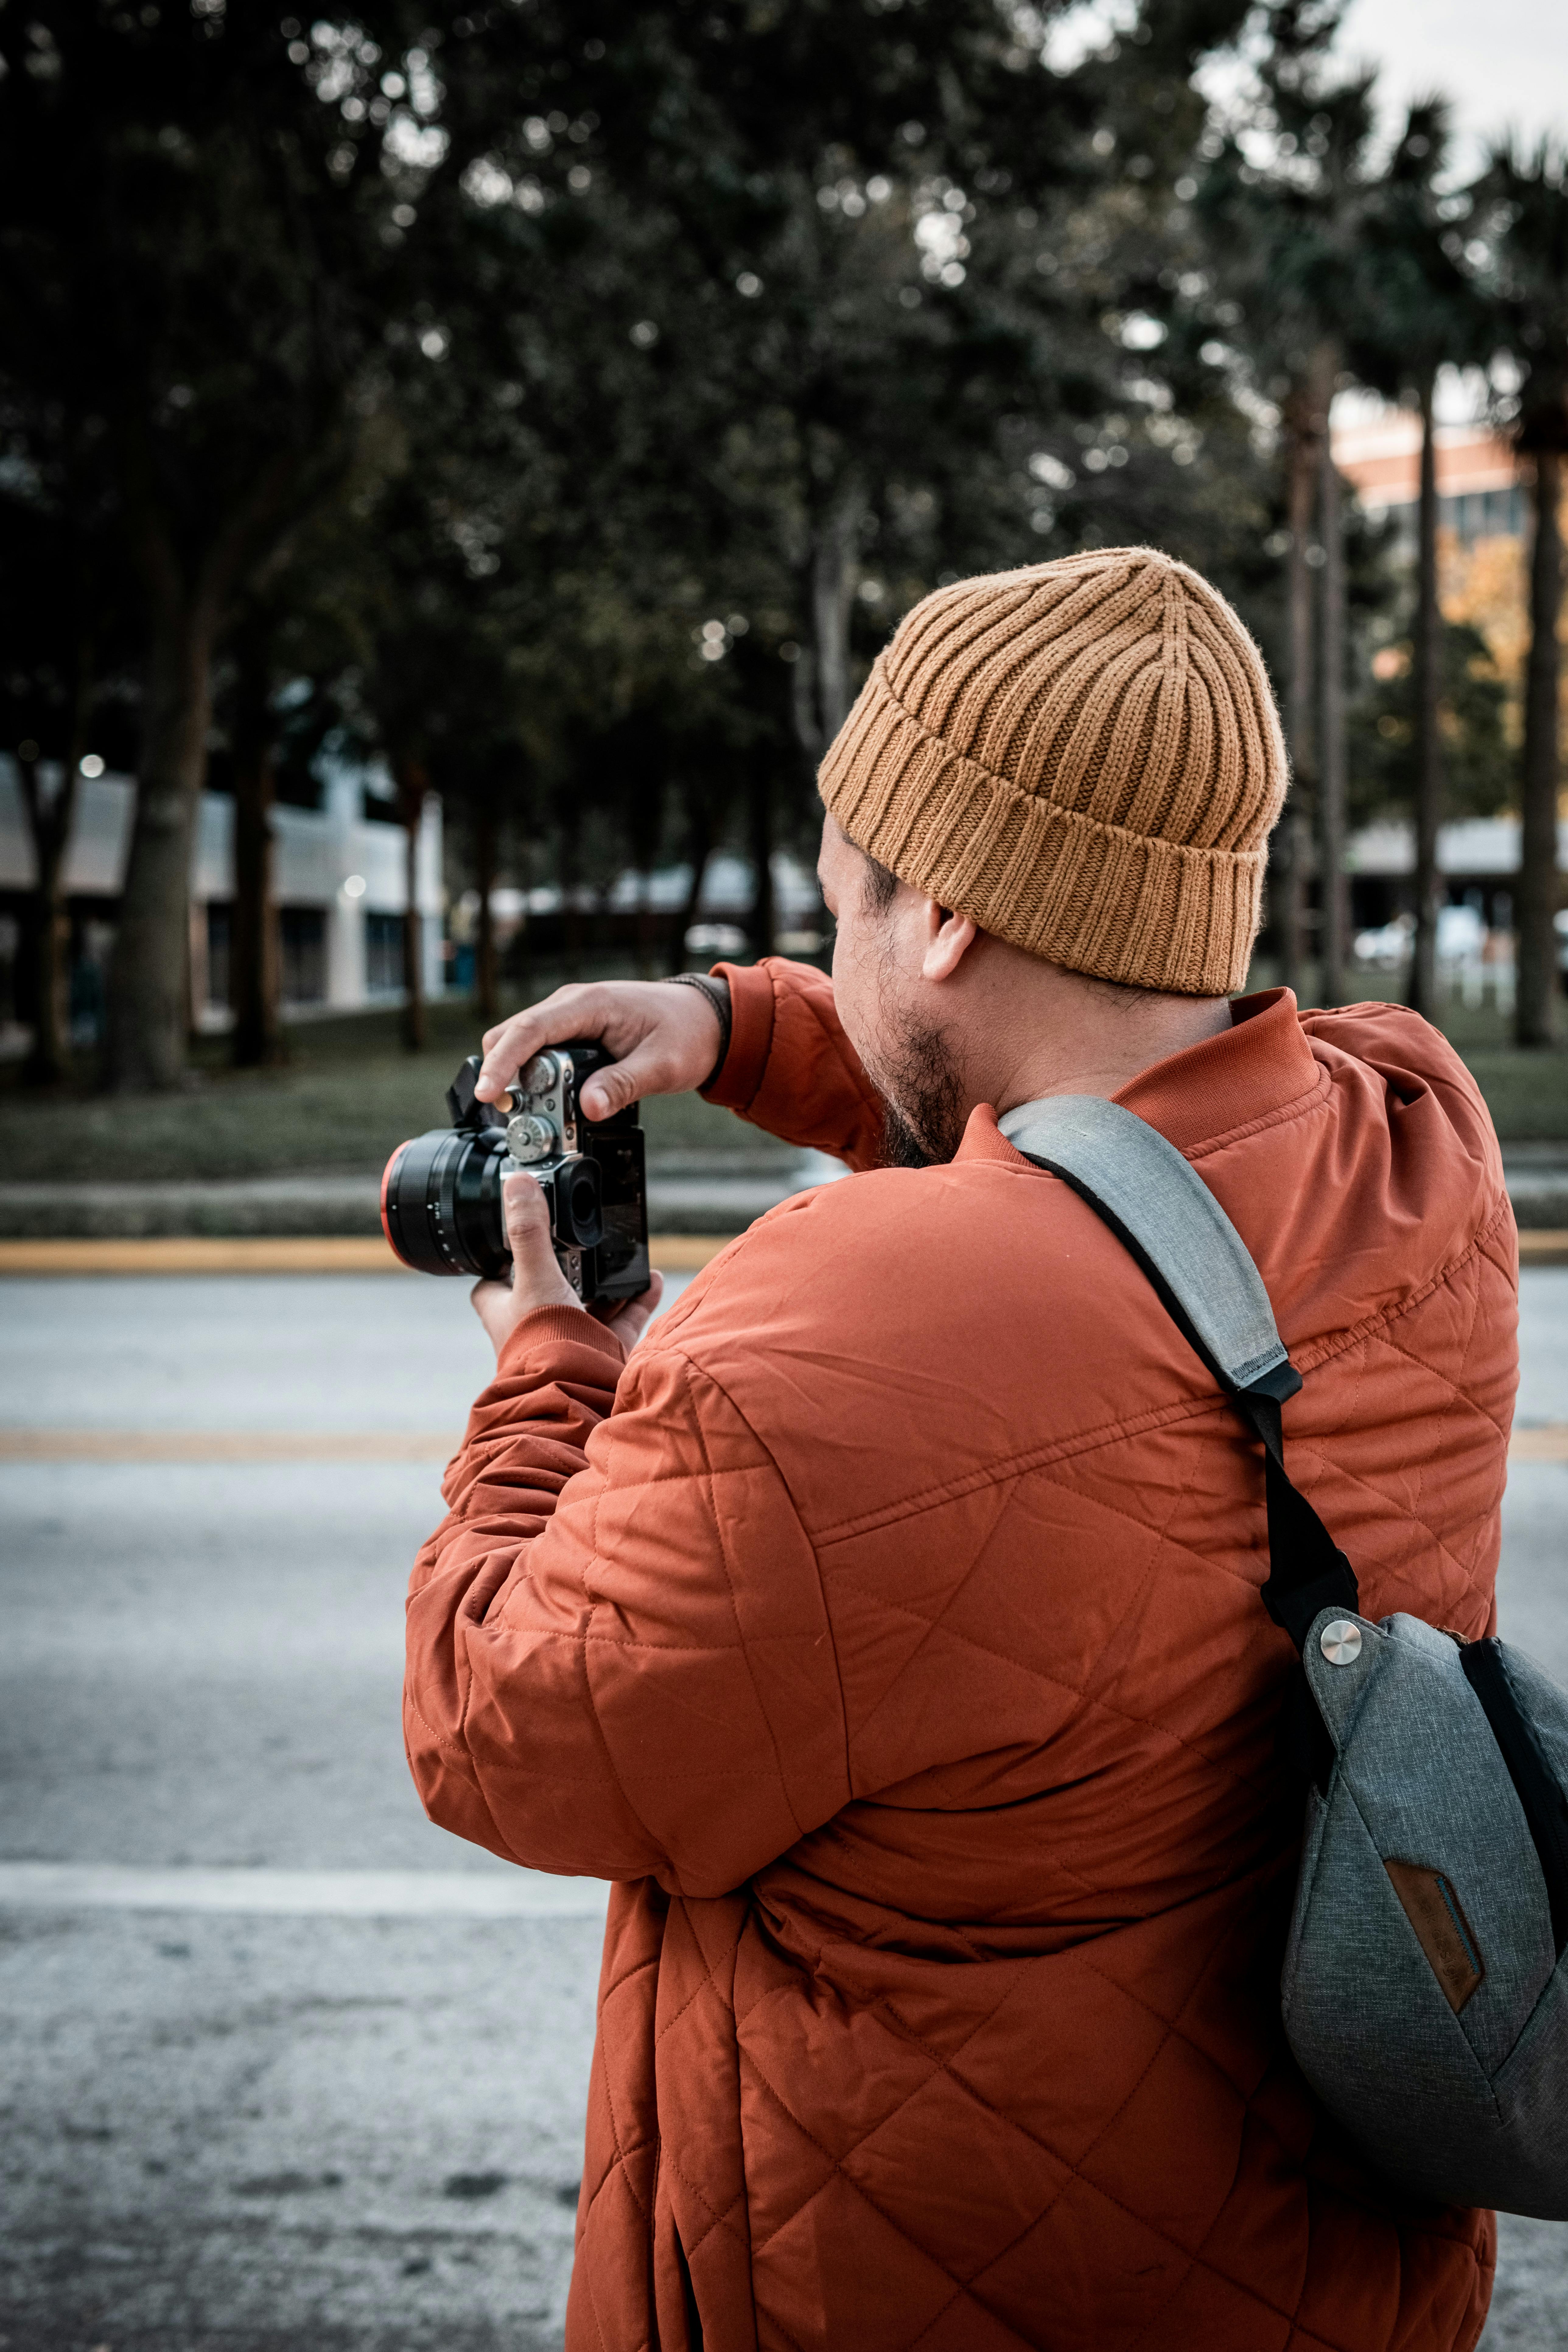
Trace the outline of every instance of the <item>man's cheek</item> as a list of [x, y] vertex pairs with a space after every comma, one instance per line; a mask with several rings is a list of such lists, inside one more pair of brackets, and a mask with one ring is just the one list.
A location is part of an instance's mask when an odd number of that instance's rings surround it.
[[857, 1052], [865, 1059], [868, 1049], [875, 1051], [875, 991], [868, 983], [868, 965], [861, 944], [841, 926], [835, 939], [832, 971], [836, 1012]]

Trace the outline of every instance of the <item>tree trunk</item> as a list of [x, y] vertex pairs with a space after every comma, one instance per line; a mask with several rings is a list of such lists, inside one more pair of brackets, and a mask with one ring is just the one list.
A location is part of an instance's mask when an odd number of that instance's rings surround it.
[[857, 493], [844, 496], [828, 515], [813, 551], [810, 589], [813, 634], [813, 675], [820, 742], [824, 751], [838, 733], [852, 701], [849, 633], [856, 583], [858, 541], [862, 506]]
[[1318, 441], [1306, 424], [1300, 422], [1290, 429], [1289, 445], [1288, 508], [1289, 540], [1287, 577], [1287, 673], [1283, 716], [1291, 767], [1290, 785], [1277, 840], [1276, 858], [1279, 873], [1275, 898], [1283, 983], [1300, 996], [1306, 986], [1308, 855], [1308, 826], [1304, 809], [1311, 791], [1312, 767], [1310, 719], [1313, 676], [1312, 584], [1308, 559], [1318, 473]]
[[210, 716], [214, 615], [200, 600], [169, 596], [153, 621], [146, 709], [132, 833], [110, 969], [107, 1024], [106, 1080], [116, 1092], [166, 1090], [179, 1087], [185, 1070], [189, 1014], [187, 982], [190, 882], [195, 826], [206, 768], [206, 742]]
[[271, 1066], [283, 1059], [279, 943], [273, 897], [273, 754], [268, 647], [265, 633], [257, 630], [242, 643], [237, 696], [235, 756], [234, 895], [230, 964], [233, 1007], [232, 1059], [237, 1067]]
[[68, 1071], [69, 928], [63, 887], [64, 865], [74, 812], [80, 747], [78, 730], [73, 725], [62, 780], [55, 793], [46, 800], [37, 779], [37, 761], [18, 760], [24, 806], [32, 839], [37, 874], [34, 919], [27, 936], [33, 968], [34, 1036], [22, 1073], [26, 1085], [44, 1087], [60, 1083]]
[[773, 953], [775, 913], [772, 865], [773, 839], [773, 782], [764, 762], [759, 761], [752, 778], [749, 811], [749, 846], [753, 866], [753, 893], [749, 929], [753, 957], [760, 959]]
[[582, 803], [579, 794], [570, 790], [561, 796], [558, 843], [558, 883], [562, 895], [562, 938], [565, 979], [575, 982], [581, 978], [583, 962], [583, 930], [582, 911], [578, 902], [581, 866]]
[[1322, 570], [1321, 680], [1319, 741], [1319, 792], [1321, 898], [1321, 952], [1320, 1001], [1328, 1006], [1344, 1002], [1348, 933], [1348, 890], [1345, 868], [1347, 773], [1345, 717], [1346, 616], [1343, 530], [1340, 479], [1326, 434], [1321, 449], [1320, 510], [1325, 561]]
[[672, 969], [684, 970], [687, 953], [685, 946], [686, 934], [700, 921], [700, 899], [714, 847], [715, 829], [713, 803], [708, 791], [698, 789], [689, 796], [687, 855], [691, 873], [684, 908], [679, 918]]
[[494, 916], [491, 902], [496, 885], [498, 825], [494, 803], [486, 793], [481, 795], [475, 810], [475, 858], [479, 903], [476, 944], [475, 986], [476, 1010], [485, 1029], [496, 1025], [500, 1015]]
[[400, 1026], [401, 1043], [407, 1053], [424, 1051], [427, 1031], [423, 980], [422, 920], [418, 902], [418, 848], [427, 788], [427, 774], [422, 761], [409, 754], [399, 754], [390, 761], [397, 789], [397, 814], [405, 831], [405, 899], [403, 929], [404, 999]]
[[1437, 1018], [1436, 927], [1441, 888], [1437, 852], [1443, 793], [1440, 697], [1443, 624], [1438, 597], [1437, 556], [1437, 499], [1435, 456], [1434, 382], [1429, 376], [1420, 389], [1422, 436], [1418, 505], [1417, 593], [1414, 656], [1416, 709], [1416, 766], [1415, 797], [1415, 933], [1409, 991], [1410, 1005], [1430, 1022]]
[[1553, 448], [1535, 451], [1534, 529], [1530, 583], [1531, 639], [1526, 675], [1522, 771], [1521, 866], [1518, 880], [1518, 985], [1516, 1002], [1516, 1041], [1524, 1047], [1550, 1045], [1555, 1036], [1558, 981], [1555, 928], [1559, 876], [1557, 862], [1558, 737], [1561, 656], [1557, 632], [1563, 588], [1559, 509], [1563, 455]]
[[1310, 811], [1317, 780], [1312, 726], [1314, 683], [1312, 527], [1337, 359], [1332, 344], [1318, 346], [1286, 401], [1284, 414], [1287, 473], [1287, 516], [1289, 541], [1287, 572], [1287, 672], [1283, 718], [1293, 774], [1271, 862], [1277, 877], [1272, 896], [1284, 983], [1300, 995], [1307, 985], [1309, 942], [1308, 894], [1310, 857]]

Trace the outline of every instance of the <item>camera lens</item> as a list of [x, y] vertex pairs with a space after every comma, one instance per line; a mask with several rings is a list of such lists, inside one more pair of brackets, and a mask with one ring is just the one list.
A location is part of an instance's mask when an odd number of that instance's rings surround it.
[[497, 1129], [479, 1131], [432, 1130], [400, 1146], [387, 1165], [382, 1186], [382, 1220], [387, 1239], [396, 1256], [414, 1269], [432, 1274], [499, 1276], [507, 1271], [500, 1171], [506, 1149], [504, 1133]]

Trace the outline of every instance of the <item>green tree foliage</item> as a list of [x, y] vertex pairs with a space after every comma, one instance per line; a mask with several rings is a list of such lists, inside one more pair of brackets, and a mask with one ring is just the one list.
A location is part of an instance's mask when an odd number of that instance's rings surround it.
[[286, 37], [269, 12], [198, 0], [187, 10], [40, 3], [0, 20], [0, 362], [20, 414], [61, 418], [65, 436], [102, 443], [143, 626], [143, 695], [137, 809], [116, 952], [110, 1009], [110, 1075], [119, 1085], [169, 1084], [180, 1074], [186, 1022], [183, 916], [195, 806], [205, 771], [214, 656], [245, 590], [342, 467], [356, 409], [385, 366], [385, 323], [401, 298], [398, 252], [384, 236], [424, 152], [417, 110], [353, 94], [385, 51], [414, 37], [396, 6], [376, 9], [320, 47]]
[[[79, 707], [140, 665], [137, 818], [113, 982], [110, 1074], [119, 1085], [172, 1084], [184, 1054], [185, 897], [195, 799], [209, 772], [237, 802], [239, 1055], [279, 1049], [266, 904], [271, 797], [306, 794], [331, 755], [384, 761], [412, 839], [426, 792], [438, 791], [480, 894], [479, 993], [489, 1012], [496, 986], [489, 885], [500, 869], [566, 887], [569, 954], [583, 893], [678, 855], [692, 867], [688, 919], [716, 846], [745, 845], [757, 877], [752, 946], [772, 943], [771, 852], [806, 840], [815, 764], [899, 613], [942, 578], [1098, 544], [1155, 541], [1211, 573], [1283, 656], [1299, 752], [1307, 742], [1307, 524], [1329, 387], [1362, 348], [1361, 254], [1378, 239], [1379, 270], [1449, 267], [1428, 170], [1404, 214], [1368, 161], [1369, 85], [1328, 62], [1338, 7], [1271, 0], [1256, 105], [1216, 133], [1193, 80], [1198, 61], [1250, 18], [1242, 0], [1155, 0], [1058, 69], [1067, 6], [982, 0], [602, 0], [590, 20], [563, 0], [498, 0], [485, 10], [386, 0], [304, 22], [237, 0], [86, 8], [45, 0], [0, 16], [0, 420], [13, 520], [49, 537], [48, 579], [65, 582], [69, 532], [90, 532], [90, 578], [113, 607], [83, 634], [61, 584], [16, 635], [10, 713]], [[1380, 706], [1367, 716], [1369, 772], [1399, 786]], [[637, 951], [650, 967], [679, 950], [644, 919]], [[1280, 512], [1293, 523], [1281, 597]]]
[[[1449, 108], [1436, 97], [1412, 106], [1368, 209], [1350, 315], [1352, 356], [1362, 380], [1389, 396], [1414, 399], [1422, 425], [1413, 660], [1414, 751], [1407, 786], [1415, 820], [1415, 929], [1410, 1001], [1429, 1018], [1436, 1012], [1436, 929], [1439, 903], [1438, 831], [1449, 803], [1446, 784], [1445, 720], [1456, 722], [1452, 688], [1469, 670], [1446, 648], [1438, 591], [1436, 394], [1441, 366], [1485, 362], [1489, 355], [1488, 312], [1463, 263], [1465, 196], [1440, 194], [1449, 161]], [[1384, 711], [1390, 728], [1404, 721]]]
[[[1212, 144], [1198, 201], [1217, 280], [1235, 327], [1237, 366], [1277, 418], [1284, 506], [1283, 716], [1292, 767], [1291, 795], [1272, 847], [1272, 924], [1287, 982], [1300, 988], [1307, 967], [1309, 843], [1314, 816], [1331, 845], [1331, 889], [1336, 896], [1343, 821], [1343, 769], [1337, 694], [1326, 699], [1335, 717], [1327, 730], [1318, 688], [1324, 675], [1338, 682], [1344, 664], [1342, 547], [1335, 483], [1330, 485], [1335, 544], [1324, 546], [1321, 502], [1331, 399], [1345, 365], [1347, 328], [1373, 188], [1373, 75], [1341, 70], [1331, 52], [1344, 11], [1342, 0], [1279, 0], [1266, 12], [1267, 33], [1251, 100]], [[1336, 965], [1343, 924], [1338, 905], [1325, 909]], [[1324, 562], [1332, 596], [1318, 599], [1312, 566]]]

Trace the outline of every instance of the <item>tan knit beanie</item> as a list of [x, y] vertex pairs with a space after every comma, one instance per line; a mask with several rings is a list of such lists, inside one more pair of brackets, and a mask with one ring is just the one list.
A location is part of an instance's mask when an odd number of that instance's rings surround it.
[[1242, 985], [1258, 922], [1267, 838], [1283, 803], [1288, 770], [1279, 719], [1260, 654], [1233, 609], [1199, 574], [1151, 548], [1102, 550], [941, 588], [913, 607], [881, 654], [818, 774], [823, 801], [847, 836], [911, 886], [970, 915], [984, 930], [1062, 966], [1121, 983], [1190, 994], [1220, 994]]

